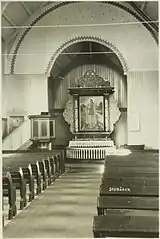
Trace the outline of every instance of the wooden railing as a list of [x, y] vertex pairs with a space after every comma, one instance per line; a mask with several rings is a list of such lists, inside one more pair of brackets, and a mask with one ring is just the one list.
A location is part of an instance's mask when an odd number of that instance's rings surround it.
[[89, 148], [85, 147], [87, 148], [73, 148], [67, 149], [67, 158], [72, 159], [94, 159], [92, 160], [99, 159], [104, 159], [107, 154], [107, 148]]

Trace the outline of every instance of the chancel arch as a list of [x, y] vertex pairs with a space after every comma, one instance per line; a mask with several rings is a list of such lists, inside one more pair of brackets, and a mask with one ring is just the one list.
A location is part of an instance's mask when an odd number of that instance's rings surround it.
[[[112, 124], [111, 137], [118, 148], [122, 145], [127, 144], [127, 82], [122, 65], [119, 59], [114, 52], [110, 48], [103, 45], [99, 43], [92, 41], [80, 41], [82, 42], [75, 43], [70, 46], [62, 51], [56, 59], [51, 70], [49, 80], [49, 106], [50, 112], [62, 112], [58, 114], [61, 119], [61, 126], [64, 129], [61, 131], [66, 132], [68, 128], [68, 136], [66, 135], [64, 141], [67, 142], [71, 136], [71, 131], [68, 124], [67, 126], [65, 122], [62, 123], [64, 119], [63, 114], [64, 110], [66, 113], [66, 104], [70, 97], [68, 90], [69, 89], [74, 86], [78, 79], [80, 79], [87, 73], [85, 72], [91, 72], [102, 78], [105, 81], [109, 82], [110, 86], [114, 88], [114, 93], [111, 97], [113, 101], [114, 101], [119, 112], [117, 117], [114, 122], [114, 126]], [[56, 124], [60, 124], [59, 119]], [[83, 88], [81, 85], [81, 79], [79, 84]], [[95, 80], [91, 78], [90, 81]], [[99, 84], [97, 87], [101, 87]], [[111, 107], [109, 110], [111, 111]], [[72, 136], [73, 139], [73, 133]]]

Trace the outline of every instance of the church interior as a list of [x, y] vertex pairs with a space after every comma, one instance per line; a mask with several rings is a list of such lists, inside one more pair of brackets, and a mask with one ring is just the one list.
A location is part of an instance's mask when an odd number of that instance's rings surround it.
[[154, 238], [159, 237], [159, 208], [158, 204], [159, 192], [159, 181], [158, 106], [158, 94], [159, 90], [158, 77], [158, 1], [37, 1], [1, 1], [1, 37], [2, 103], [1, 107], [2, 139], [2, 202], [1, 232], [3, 238], [80, 238], [113, 237]]

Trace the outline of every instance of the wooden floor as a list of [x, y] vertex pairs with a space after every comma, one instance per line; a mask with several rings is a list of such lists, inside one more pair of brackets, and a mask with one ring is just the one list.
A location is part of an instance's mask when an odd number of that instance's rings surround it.
[[25, 209], [10, 222], [5, 226], [3, 238], [79, 238], [93, 238], [92, 226], [93, 228], [93, 216], [97, 214], [97, 198], [99, 187], [101, 175], [101, 164], [87, 164], [83, 163], [81, 164], [71, 164], [67, 165], [68, 169], [66, 173], [50, 186], [39, 196]]

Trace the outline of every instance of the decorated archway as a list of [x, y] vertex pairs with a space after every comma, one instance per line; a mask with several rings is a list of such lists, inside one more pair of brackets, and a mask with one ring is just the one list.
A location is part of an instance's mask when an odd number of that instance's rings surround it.
[[68, 40], [70, 41], [67, 41], [60, 46], [52, 56], [45, 71], [45, 73], [48, 77], [52, 68], [54, 63], [59, 56], [64, 50], [75, 43], [78, 43], [86, 41], [86, 42], [89, 41], [95, 42], [101, 44], [106, 47], [112, 50], [116, 55], [120, 61], [125, 75], [127, 74], [128, 68], [126, 61], [123, 56], [121, 52], [118, 50], [116, 46], [106, 40], [97, 37], [91, 36], [81, 36]]

